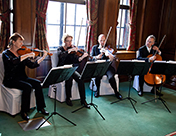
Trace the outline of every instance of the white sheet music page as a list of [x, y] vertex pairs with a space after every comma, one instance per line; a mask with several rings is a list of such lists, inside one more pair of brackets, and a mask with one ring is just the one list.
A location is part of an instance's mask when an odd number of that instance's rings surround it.
[[170, 60], [168, 61], [167, 62], [167, 63], [174, 64], [176, 64], [176, 61]]
[[120, 60], [120, 62], [132, 62], [132, 60]]
[[155, 59], [154, 63], [166, 63], [168, 61], [164, 61], [162, 60], [163, 61], [156, 60]]
[[133, 59], [132, 62], [145, 62], [145, 60], [143, 60]]

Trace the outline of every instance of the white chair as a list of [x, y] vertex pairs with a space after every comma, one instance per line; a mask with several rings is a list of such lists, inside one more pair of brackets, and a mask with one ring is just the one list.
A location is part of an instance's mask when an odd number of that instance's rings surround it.
[[[137, 91], [141, 90], [140, 89], [139, 84], [139, 77], [137, 74], [135, 77], [134, 75], [133, 88]], [[143, 88], [143, 92], [151, 92], [151, 91], [153, 87], [148, 85], [144, 82]], [[139, 55], [139, 51], [136, 51], [136, 59]]]
[[[100, 87], [100, 93], [99, 91], [100, 94], [98, 95], [110, 95], [114, 94], [114, 91], [110, 85], [110, 84], [106, 75], [104, 75], [101, 80]], [[96, 91], [97, 89], [95, 82], [95, 78], [93, 78], [90, 83], [89, 87], [92, 91], [92, 82], [94, 82], [93, 91]], [[117, 86], [117, 90], [119, 93], [119, 79], [117, 73], [115, 76]]]
[[[0, 54], [0, 111], [3, 111], [8, 113], [12, 115], [14, 115], [20, 112], [21, 110], [21, 99], [22, 91], [18, 89], [10, 88], [5, 87], [2, 83], [3, 82], [4, 74], [4, 67], [2, 58], [2, 54]], [[32, 108], [36, 106], [35, 97], [34, 91], [31, 92], [30, 108]]]
[[[55, 84], [53, 85], [55, 85], [57, 89], [56, 96], [56, 100], [61, 101], [59, 102], [64, 102], [66, 98], [65, 85], [65, 81]], [[78, 86], [75, 80], [73, 80], [72, 91], [71, 90], [72, 95], [71, 100], [81, 99], [80, 98], [79, 93]], [[52, 56], [51, 57], [51, 63], [52, 67], [56, 67], [58, 63], [59, 59], [58, 61], [58, 55], [57, 51], [54, 51]], [[49, 86], [48, 96], [51, 98], [55, 98], [55, 95], [52, 85]]]

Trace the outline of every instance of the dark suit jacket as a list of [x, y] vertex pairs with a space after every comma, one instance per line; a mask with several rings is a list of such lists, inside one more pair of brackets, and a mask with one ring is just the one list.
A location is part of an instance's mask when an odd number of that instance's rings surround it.
[[149, 58], [147, 58], [148, 55], [153, 54], [156, 52], [155, 50], [151, 49], [149, 53], [145, 44], [144, 46], [140, 47], [139, 50], [139, 55], [137, 59], [141, 60], [145, 60], [147, 63], [149, 60]]
[[[92, 52], [91, 50], [90, 56], [94, 57], [95, 56], [99, 55], [101, 53], [99, 47], [98, 49], [99, 45], [98, 43], [96, 46], [95, 44], [92, 48]], [[104, 59], [102, 60], [107, 59], [105, 60], [110, 59], [104, 55], [103, 55], [101, 59]]]

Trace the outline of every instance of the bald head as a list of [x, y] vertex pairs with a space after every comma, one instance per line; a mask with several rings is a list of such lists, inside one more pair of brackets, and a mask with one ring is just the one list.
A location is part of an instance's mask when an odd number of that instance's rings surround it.
[[105, 40], [105, 35], [104, 34], [100, 34], [98, 38], [98, 43], [102, 46], [104, 46], [105, 42], [106, 38]]

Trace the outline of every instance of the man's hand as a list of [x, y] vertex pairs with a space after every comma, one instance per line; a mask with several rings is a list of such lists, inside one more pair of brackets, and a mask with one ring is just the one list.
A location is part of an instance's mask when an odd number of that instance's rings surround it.
[[156, 56], [151, 56], [153, 57], [149, 57], [149, 61], [154, 61], [156, 58]]

